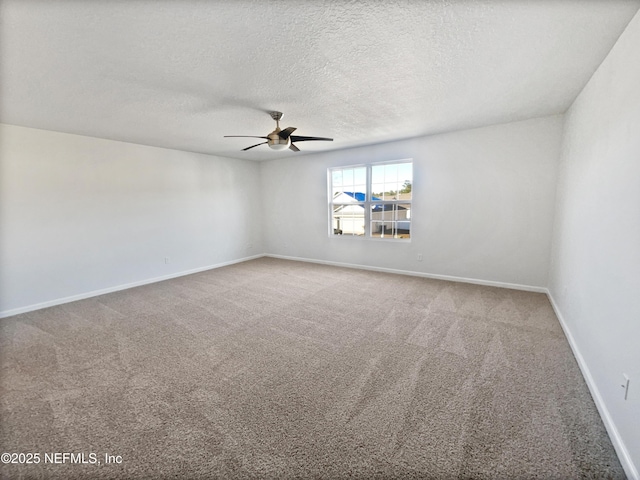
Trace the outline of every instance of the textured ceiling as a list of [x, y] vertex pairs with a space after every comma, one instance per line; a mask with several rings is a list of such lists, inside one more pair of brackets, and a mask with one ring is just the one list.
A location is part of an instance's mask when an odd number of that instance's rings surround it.
[[640, 6], [637, 0], [445, 1], [318, 0], [192, 1], [1, 1], [0, 5], [0, 122], [204, 153], [259, 160], [303, 154], [289, 151], [272, 151], [265, 145], [243, 153], [240, 149], [258, 142], [251, 139], [225, 139], [222, 135], [266, 135], [276, 126], [266, 111], [284, 111], [282, 126], [296, 126], [295, 134], [334, 137], [335, 142], [305, 142], [298, 145], [305, 152], [342, 148], [564, 112], [601, 62]]

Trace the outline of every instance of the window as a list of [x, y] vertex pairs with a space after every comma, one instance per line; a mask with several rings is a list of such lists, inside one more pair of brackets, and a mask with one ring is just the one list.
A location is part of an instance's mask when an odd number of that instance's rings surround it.
[[409, 239], [411, 228], [411, 209], [413, 174], [411, 161], [401, 161], [359, 166], [344, 167], [329, 169], [329, 187], [330, 235], [357, 236], [390, 239]]

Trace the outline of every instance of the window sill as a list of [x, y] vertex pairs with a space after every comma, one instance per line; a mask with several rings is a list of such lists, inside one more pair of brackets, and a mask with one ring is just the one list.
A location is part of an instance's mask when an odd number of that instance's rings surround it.
[[345, 240], [347, 241], [356, 241], [356, 239], [360, 240], [378, 242], [383, 242], [387, 243], [391, 242], [398, 243], [410, 243], [412, 238], [387, 238], [373, 237], [362, 235], [338, 235], [331, 234], [328, 236], [330, 239], [337, 238], [347, 239], [348, 238], [353, 240]]

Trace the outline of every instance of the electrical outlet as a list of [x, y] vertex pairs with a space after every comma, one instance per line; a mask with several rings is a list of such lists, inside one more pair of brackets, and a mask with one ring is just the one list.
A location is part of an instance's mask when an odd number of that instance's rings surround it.
[[630, 380], [628, 376], [629, 375], [623, 374], [623, 378], [624, 380], [621, 386], [624, 390], [624, 400], [627, 400], [628, 396], [630, 381]]
[[165, 257], [164, 259], [164, 263], [167, 264], [171, 263], [170, 262], [170, 257]]
[[418, 261], [422, 261], [423, 259], [423, 253], [422, 255], [421, 253], [417, 255], [417, 259]]

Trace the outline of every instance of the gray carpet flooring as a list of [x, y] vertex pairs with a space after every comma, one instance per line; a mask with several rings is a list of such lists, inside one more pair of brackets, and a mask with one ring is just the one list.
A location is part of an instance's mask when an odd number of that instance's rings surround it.
[[[542, 294], [265, 258], [12, 317], [0, 321], [1, 397], [1, 452], [40, 453], [39, 464], [1, 464], [2, 478], [210, 478], [525, 479], [625, 478], [623, 471], [548, 299]], [[80, 457], [60, 456], [64, 453], [85, 454], [83, 465]]]

